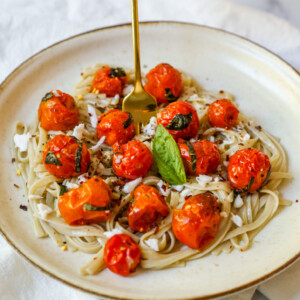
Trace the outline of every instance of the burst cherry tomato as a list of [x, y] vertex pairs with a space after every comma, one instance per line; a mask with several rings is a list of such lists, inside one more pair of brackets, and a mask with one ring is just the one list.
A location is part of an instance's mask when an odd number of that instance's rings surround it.
[[202, 250], [206, 246], [213, 240], [218, 231], [220, 222], [219, 204], [211, 193], [205, 193], [201, 194], [198, 194], [189, 198], [185, 203], [182, 209], [175, 209], [173, 212], [172, 226], [174, 234], [179, 241], [191, 248]]
[[113, 145], [114, 156], [113, 157], [113, 165], [114, 173], [118, 176], [126, 178], [131, 180], [136, 178], [145, 176], [151, 168], [153, 163], [153, 157], [152, 153], [145, 144], [138, 140], [132, 140], [126, 144], [120, 145], [117, 143]]
[[128, 220], [129, 225], [132, 230], [142, 232], [146, 232], [152, 229], [155, 225], [155, 223], [159, 215], [162, 217], [166, 216], [168, 213], [168, 207], [165, 201], [163, 196], [153, 187], [142, 184], [134, 190], [134, 199], [127, 212]]
[[104, 222], [110, 218], [111, 214], [107, 206], [110, 202], [111, 198], [111, 192], [108, 186], [101, 178], [97, 177], [93, 177], [82, 184], [82, 186], [77, 188], [72, 189], [63, 195], [59, 197], [58, 205], [60, 212], [62, 216], [69, 225], [82, 225], [94, 223]]
[[77, 176], [81, 174], [86, 172], [90, 163], [90, 156], [87, 148], [85, 144], [80, 142], [73, 137], [62, 135], [57, 135], [51, 140], [47, 143], [43, 156], [43, 162], [45, 167], [51, 174], [56, 176], [60, 178], [68, 178], [72, 176]]
[[221, 99], [213, 102], [209, 107], [207, 114], [210, 125], [214, 127], [226, 128], [229, 129], [234, 126], [237, 122], [239, 112], [235, 105], [230, 101], [226, 99]]
[[228, 179], [231, 186], [235, 189], [240, 190], [240, 192], [251, 192], [255, 191], [261, 187], [267, 180], [269, 174], [271, 166], [270, 161], [267, 155], [263, 152], [257, 149], [247, 148], [238, 151], [232, 155], [229, 161], [228, 170]]
[[145, 90], [155, 97], [158, 103], [168, 103], [176, 101], [182, 92], [183, 86], [181, 75], [179, 71], [174, 68], [170, 65], [165, 63], [160, 63], [162, 64], [157, 65], [154, 69], [150, 70], [146, 77], [148, 81], [145, 85]]
[[219, 150], [216, 144], [212, 142], [205, 140], [201, 140], [194, 142], [189, 142], [179, 138], [178, 145], [185, 168], [188, 174], [196, 176], [200, 174], [209, 174], [215, 171], [220, 161], [220, 157]]
[[132, 238], [127, 235], [123, 234], [118, 234], [113, 236], [106, 242], [104, 250], [104, 262], [108, 269], [113, 272], [119, 275], [127, 276], [134, 271], [140, 262], [141, 258], [141, 251], [139, 247]]
[[38, 112], [38, 118], [40, 122], [42, 128], [48, 131], [50, 130], [59, 131], [59, 130], [64, 131], [72, 129], [78, 124], [79, 120], [79, 111], [76, 105], [73, 97], [69, 95], [58, 90], [56, 90], [48, 93], [44, 96], [40, 104]]
[[157, 119], [157, 123], [162, 125], [166, 128], [176, 141], [180, 138], [191, 137], [195, 137], [198, 131], [199, 125], [199, 120], [195, 108], [190, 104], [186, 102], [182, 101], [178, 101], [170, 104], [158, 113]]
[[100, 116], [97, 127], [97, 135], [99, 139], [103, 136], [105, 136], [105, 142], [110, 145], [112, 145], [117, 142], [119, 142], [119, 144], [123, 144], [129, 141], [135, 134], [135, 129], [132, 117], [129, 113], [121, 111], [117, 109], [111, 109]]
[[116, 95], [121, 95], [123, 85], [126, 83], [126, 75], [125, 71], [121, 68], [110, 68], [109, 66], [105, 66], [97, 70], [97, 71], [94, 76], [91, 88], [93, 92], [94, 88], [95, 89], [100, 93], [104, 93], [108, 97], [112, 97]]

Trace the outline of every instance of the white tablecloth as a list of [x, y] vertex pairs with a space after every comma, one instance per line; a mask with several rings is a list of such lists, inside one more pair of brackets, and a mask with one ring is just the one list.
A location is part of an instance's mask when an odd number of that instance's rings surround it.
[[[23, 61], [43, 48], [53, 43], [75, 34], [101, 27], [116, 24], [130, 22], [130, 0], [109, 0], [52, 0], [48, 1], [32, 0], [0, 0], [0, 82], [16, 67]], [[226, 0], [187, 0], [183, 1], [167, 0], [140, 0], [140, 20], [167, 20], [191, 22], [212, 26], [236, 33], [262, 45], [279, 55], [300, 71], [300, 30], [287, 22], [277, 18], [272, 15], [245, 7]], [[18, 255], [0, 235], [0, 298], [6, 300], [22, 299], [26, 300], [37, 299], [99, 299], [95, 296], [86, 294], [63, 284], [45, 275], [36, 269]], [[287, 271], [259, 287], [260, 291], [269, 298], [273, 300], [289, 300], [300, 299], [300, 261]], [[229, 299], [251, 299], [255, 287], [247, 291], [231, 297]]]

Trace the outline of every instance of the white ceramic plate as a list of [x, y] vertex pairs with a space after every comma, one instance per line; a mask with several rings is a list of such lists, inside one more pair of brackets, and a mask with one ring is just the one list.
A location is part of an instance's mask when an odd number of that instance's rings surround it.
[[231, 293], [262, 281], [283, 269], [299, 256], [300, 244], [300, 203], [294, 203], [299, 196], [300, 176], [299, 154], [300, 144], [299, 132], [300, 126], [300, 77], [290, 66], [266, 50], [244, 39], [219, 30], [188, 24], [160, 22], [142, 24], [140, 30], [141, 41], [142, 65], [148, 65], [144, 71], [161, 62], [167, 62], [193, 76], [204, 88], [212, 90], [227, 90], [235, 95], [241, 111], [250, 117], [259, 121], [262, 126], [273, 134], [279, 137], [288, 154], [290, 171], [295, 178], [281, 189], [285, 198], [290, 199], [294, 202], [292, 206], [286, 208], [268, 224], [256, 238], [251, 248], [245, 252], [233, 251], [230, 255], [209, 256], [197, 261], [189, 262], [185, 268], [150, 271], [139, 270], [127, 279], [105, 270], [97, 276], [80, 277], [78, 269], [91, 258], [88, 254], [64, 252], [49, 239], [38, 239], [34, 236], [31, 221], [27, 213], [19, 209], [19, 205], [27, 202], [21, 190], [16, 189], [12, 184], [20, 182], [11, 161], [11, 137], [15, 123], [19, 120], [30, 122], [37, 110], [41, 98], [48, 90], [57, 89], [70, 93], [78, 80], [81, 70], [98, 62], [123, 66], [132, 68], [133, 60], [131, 41], [131, 29], [129, 25], [118, 26], [89, 32], [66, 40], [44, 50], [26, 61], [9, 76], [2, 85], [0, 91], [0, 117], [1, 121], [0, 134], [1, 139], [0, 176], [0, 223], [1, 229], [9, 242], [34, 264], [49, 274], [71, 285], [100, 295], [130, 299], [142, 298], [173, 299], [212, 297]]

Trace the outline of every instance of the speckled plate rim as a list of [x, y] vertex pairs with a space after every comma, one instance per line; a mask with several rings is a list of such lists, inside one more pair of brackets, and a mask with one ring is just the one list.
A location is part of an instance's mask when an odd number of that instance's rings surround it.
[[[195, 24], [195, 23], [172, 21], [147, 21], [145, 22], [140, 22], [141, 26], [160, 24], [175, 24], [183, 26], [192, 26], [196, 27], [224, 33], [236, 37], [251, 46], [254, 46], [262, 51], [269, 56], [276, 59], [277, 63], [283, 64], [285, 68], [286, 68], [300, 79], [300, 73], [292, 66], [278, 55], [266, 48], [240, 35], [229, 32], [225, 30], [204, 25]], [[268, 280], [282, 272], [288, 268], [300, 258], [300, 248], [299, 251], [296, 255], [280, 266], [271, 272], [257, 279], [232, 289], [222, 292], [214, 294], [201, 296], [200, 297], [184, 298], [187, 299], [209, 299], [227, 296], [234, 293], [237, 293], [262, 283], [267, 280]], [[39, 51], [27, 59], [14, 69], [0, 84], [0, 96], [7, 85], [13, 77], [16, 74], [25, 66], [29, 64], [36, 57], [44, 52], [61, 44], [77, 38], [78, 37], [94, 33], [99, 31], [131, 26], [131, 23], [120, 24], [111, 26], [103, 27], [78, 34], [62, 40], [51, 45]], [[22, 250], [17, 247], [9, 237], [9, 236], [3, 229], [0, 222], [0, 232], [7, 242], [26, 260], [43, 273], [63, 283], [80, 290], [94, 295], [103, 297], [106, 299], [116, 299], [115, 297], [111, 297], [72, 283], [57, 276], [36, 263], [23, 253]], [[123, 298], [118, 297], [118, 299], [130, 299], [121, 297]]]

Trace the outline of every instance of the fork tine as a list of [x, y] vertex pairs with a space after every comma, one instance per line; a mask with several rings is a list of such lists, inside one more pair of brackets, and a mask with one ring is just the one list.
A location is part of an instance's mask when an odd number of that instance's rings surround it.
[[140, 123], [141, 122], [137, 121], [134, 120], [135, 129], [136, 133], [136, 135], [140, 134]]

